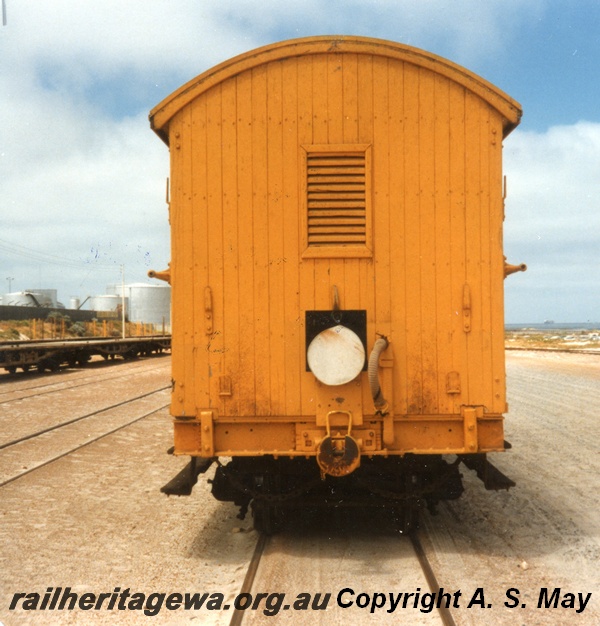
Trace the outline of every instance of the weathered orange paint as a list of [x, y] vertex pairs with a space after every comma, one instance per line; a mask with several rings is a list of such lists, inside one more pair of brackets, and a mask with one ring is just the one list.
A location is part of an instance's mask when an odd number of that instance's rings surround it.
[[[173, 303], [173, 408], [176, 453], [204, 456], [269, 454], [312, 455], [325, 430], [322, 416], [333, 408], [353, 411], [363, 454], [482, 452], [503, 449], [503, 413], [506, 407], [504, 366], [502, 140], [520, 122], [521, 106], [495, 87], [464, 68], [429, 53], [392, 42], [356, 37], [314, 37], [270, 45], [224, 62], [186, 84], [150, 112], [151, 126], [170, 147], [171, 278]], [[365, 372], [348, 384], [326, 389], [305, 367], [304, 311], [332, 309], [333, 286], [338, 290], [341, 309], [367, 310], [368, 352], [380, 333], [391, 341], [387, 363], [380, 362], [382, 388], [391, 405], [388, 417], [376, 415]], [[312, 214], [310, 192], [330, 198], [329, 181], [315, 160], [330, 152], [342, 159], [336, 175], [348, 205], [357, 184], [365, 189], [351, 215], [335, 207], [323, 221], [319, 200]], [[325, 236], [313, 236], [331, 218], [341, 230], [334, 243], [319, 243]], [[469, 407], [478, 407], [471, 427], [465, 426]], [[211, 417], [210, 442], [201, 424]], [[364, 166], [354, 167], [354, 155]]]

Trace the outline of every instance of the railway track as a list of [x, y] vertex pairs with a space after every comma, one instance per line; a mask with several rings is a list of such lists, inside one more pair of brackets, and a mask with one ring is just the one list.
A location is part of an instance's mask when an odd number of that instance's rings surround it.
[[[313, 551], [305, 551], [304, 556], [311, 563], [311, 567], [295, 570], [296, 577], [288, 579], [282, 572], [288, 571], [285, 561], [291, 555], [293, 561], [297, 551], [293, 544], [300, 538], [286, 533], [272, 537], [260, 533], [237, 598], [242, 598], [246, 608], [235, 608], [228, 626], [250, 626], [255, 623], [262, 623], [263, 613], [268, 605], [268, 594], [276, 595], [276, 590], [283, 593], [287, 585], [295, 587], [304, 584], [303, 590], [314, 589], [314, 582], [322, 577], [321, 568], [333, 565], [330, 579], [322, 583], [326, 592], [321, 594], [319, 601], [323, 604], [326, 593], [331, 594], [324, 612], [315, 615], [313, 611], [299, 612], [294, 617], [295, 622], [327, 624], [340, 624], [349, 618], [349, 623], [359, 623], [366, 619], [371, 623], [388, 623], [391, 617], [397, 623], [400, 614], [411, 623], [418, 624], [421, 618], [426, 618], [423, 623], [435, 623], [437, 617], [443, 626], [457, 626], [451, 608], [451, 599], [441, 601], [430, 613], [424, 614], [410, 599], [405, 608], [398, 608], [395, 615], [390, 615], [391, 604], [380, 604], [388, 601], [389, 594], [408, 593], [434, 594], [438, 599], [445, 590], [440, 585], [422, 542], [423, 531], [414, 531], [406, 537], [394, 537], [385, 542], [388, 549], [388, 559], [397, 554], [403, 570], [410, 570], [416, 586], [408, 587], [399, 584], [392, 587], [383, 572], [378, 581], [375, 577], [369, 584], [378, 586], [380, 593], [377, 600], [372, 586], [368, 604], [365, 599], [368, 595], [366, 581], [359, 595], [358, 590], [359, 578], [350, 575], [338, 590], [330, 587], [340, 571], [344, 572], [344, 562], [347, 557], [344, 540], [337, 554], [335, 549], [324, 560], [322, 541], [312, 541]], [[288, 611], [294, 607], [287, 599], [287, 604], [280, 603], [279, 610]], [[306, 581], [298, 580], [298, 572], [305, 572]], [[335, 536], [328, 536], [326, 540], [336, 542]], [[347, 614], [347, 609], [352, 603], [353, 607]], [[351, 580], [353, 589], [347, 587]]]
[[98, 361], [82, 370], [77, 371], [71, 370], [63, 370], [50, 378], [46, 376], [30, 378], [26, 381], [20, 381], [0, 388], [0, 405], [6, 404], [16, 400], [22, 400], [63, 391], [67, 389], [71, 390], [91, 384], [98, 384], [120, 379], [123, 375], [118, 365], [127, 367], [127, 373], [131, 374], [140, 370], [148, 372], [164, 368], [164, 363], [159, 364], [151, 363], [145, 361], [134, 365], [122, 361], [115, 365], [110, 364], [110, 370], [103, 371], [104, 366], [110, 362]]
[[[439, 597], [441, 588], [427, 555], [420, 540], [418, 531], [413, 531], [410, 535], [411, 542], [420, 565], [429, 586], [430, 592], [436, 594], [436, 597]], [[457, 626], [449, 607], [443, 604], [437, 608], [443, 625], [446, 626]]]
[[[0, 487], [6, 485], [97, 441], [156, 413], [168, 407], [168, 385], [155, 390], [84, 415], [5, 443], [0, 446]], [[129, 415], [130, 411], [134, 414], [133, 418]]]
[[125, 364], [118, 372], [102, 370], [91, 376], [89, 372], [65, 373], [65, 379], [51, 382], [29, 381], [25, 384], [12, 380], [0, 394], [0, 487], [7, 484], [159, 411], [168, 406], [169, 392], [169, 359], [160, 364], [152, 361]]
[[[269, 539], [268, 535], [260, 534], [247, 570], [239, 595], [244, 594], [251, 594], [258, 567]], [[238, 609], [234, 609], [233, 615], [228, 626], [241, 626], [245, 611]]]
[[68, 374], [66, 378], [47, 386], [32, 385], [24, 387], [16, 381], [6, 385], [6, 390], [0, 398], [0, 448], [11, 442], [19, 441], [34, 434], [45, 432], [84, 416], [92, 416], [98, 411], [119, 405], [130, 400], [135, 396], [140, 396], [166, 386], [169, 379], [169, 360], [165, 359], [161, 364], [149, 360], [142, 365], [125, 364], [119, 368], [117, 372], [104, 370], [91, 377], [86, 373], [76, 377]]
[[117, 408], [130, 404], [135, 401], [152, 395], [170, 388], [168, 385], [158, 389], [124, 401], [114, 404], [102, 409], [83, 415], [72, 418], [68, 420], [40, 430], [23, 436], [17, 439], [0, 444], [0, 450], [16, 445], [20, 443], [40, 436], [55, 430], [66, 427], [82, 420], [91, 418], [110, 411]]

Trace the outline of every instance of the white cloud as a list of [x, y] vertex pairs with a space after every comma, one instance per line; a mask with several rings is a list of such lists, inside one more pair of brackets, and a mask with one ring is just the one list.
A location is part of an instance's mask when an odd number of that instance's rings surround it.
[[514, 226], [510, 226], [512, 236], [524, 241], [531, 236], [543, 238], [550, 237], [565, 246], [596, 239], [600, 236], [600, 213], [597, 208], [600, 195], [600, 124], [584, 122], [573, 125], [553, 127], [544, 133], [524, 132], [517, 131], [505, 143], [505, 168], [509, 181], [509, 195], [508, 204], [519, 219]]
[[56, 74], [57, 80], [86, 81], [89, 71], [105, 76], [116, 75], [125, 68], [148, 74], [160, 75], [174, 71], [191, 72], [190, 78], [200, 71], [237, 53], [284, 38], [317, 34], [361, 34], [392, 39], [416, 45], [442, 41], [450, 58], [469, 54], [480, 57], [496, 54], [514, 36], [519, 25], [540, 15], [545, 5], [544, 0], [485, 0], [313, 0], [263, 0], [259, 2], [252, 0], [147, 0], [143, 3], [108, 0], [92, 3], [87, 0], [8, 1], [9, 24], [1, 35], [6, 47], [3, 60], [21, 64], [30, 64]]
[[[0, 253], [0, 269], [15, 279], [13, 289], [35, 286], [59, 287], [63, 297], [101, 291], [118, 276], [99, 270], [99, 265], [125, 265], [130, 281], [142, 279], [150, 265], [161, 270], [168, 260], [168, 230], [164, 180], [168, 173], [168, 150], [149, 130], [146, 113], [174, 89], [216, 63], [255, 47], [282, 39], [328, 33], [366, 35], [400, 41], [435, 52], [477, 71], [486, 61], [506, 52], [525, 24], [538, 20], [548, 5], [547, 0], [427, 0], [261, 0], [147, 0], [142, 3], [107, 0], [92, 3], [87, 0], [7, 0], [8, 26], [0, 28], [1, 61], [0, 68], [0, 207], [9, 220], [0, 237], [46, 254], [85, 260], [85, 266], [77, 276], [57, 266]], [[506, 161], [509, 184], [505, 241], [510, 262], [529, 262], [528, 273], [507, 278], [509, 317], [526, 321], [546, 317], [562, 318], [559, 312], [537, 313], [538, 309], [562, 309], [572, 319], [588, 313], [598, 299], [597, 235], [600, 225], [595, 202], [599, 196], [600, 126], [583, 123], [568, 127], [555, 127], [542, 135], [517, 131], [506, 141]]]
[[218, 17], [226, 16], [232, 24], [255, 33], [263, 40], [272, 41], [277, 32], [284, 33], [285, 38], [315, 34], [354, 34], [386, 38], [444, 53], [460, 64], [498, 54], [516, 35], [518, 27], [525, 21], [536, 19], [543, 13], [545, 2], [541, 0], [529, 0], [526, 4], [520, 0], [402, 0], [291, 0], [284, 2], [269, 0], [258, 2], [251, 0], [240, 1], [219, 3]]
[[510, 276], [507, 280], [507, 311], [515, 321], [533, 321], [545, 318], [562, 319], [568, 314], [571, 321], [600, 320], [600, 212], [598, 205], [600, 194], [600, 123], [581, 122], [570, 126], [556, 126], [543, 133], [517, 131], [505, 141], [505, 170], [507, 174], [509, 193], [506, 206], [505, 247], [512, 262], [526, 262], [530, 268], [525, 275]]
[[241, 51], [254, 45], [252, 38], [237, 31], [232, 24], [223, 24], [221, 14], [226, 3], [189, 0], [146, 0], [142, 3], [107, 0], [92, 3], [87, 0], [55, 0], [48, 2], [25, 0], [14, 2], [8, 1], [8, 24], [2, 35], [10, 61], [16, 64], [33, 66], [45, 72], [51, 71], [56, 74], [55, 80], [75, 83], [88, 81], [90, 72], [105, 77], [118, 74], [124, 70], [148, 74], [170, 72], [176, 67], [183, 67], [181, 71], [198, 71], [198, 60], [204, 59], [209, 65], [217, 61], [223, 53]]
[[[63, 299], [79, 289], [84, 293], [104, 293], [105, 283], [117, 280], [119, 264], [125, 263], [129, 281], [143, 280], [151, 263], [161, 268], [168, 262], [168, 229], [164, 181], [168, 171], [168, 150], [150, 131], [145, 113], [115, 121], [107, 117], [93, 105], [73, 101], [63, 94], [36, 89], [34, 85], [20, 79], [17, 89], [5, 90], [7, 97], [0, 102], [0, 115], [4, 121], [0, 131], [0, 167], [2, 171], [0, 198], [4, 219], [0, 239], [31, 249], [32, 255], [7, 254], [0, 244], [1, 269], [14, 278], [14, 289], [49, 286], [59, 289]], [[39, 252], [82, 262], [82, 271], [65, 270], [60, 264], [39, 262]], [[115, 272], [106, 271], [106, 266], [114, 266]], [[2, 78], [0, 86], [11, 82]]]

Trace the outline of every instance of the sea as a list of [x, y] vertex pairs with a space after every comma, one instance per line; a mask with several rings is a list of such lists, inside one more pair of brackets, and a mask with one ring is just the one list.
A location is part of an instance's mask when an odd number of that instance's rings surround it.
[[515, 323], [505, 324], [505, 329], [509, 331], [528, 330], [536, 330], [540, 331], [553, 330], [571, 330], [575, 331], [580, 330], [596, 330], [600, 329], [600, 322], [586, 322], [570, 323], [556, 322], [552, 320], [549, 320], [542, 323], [531, 323], [513, 324]]

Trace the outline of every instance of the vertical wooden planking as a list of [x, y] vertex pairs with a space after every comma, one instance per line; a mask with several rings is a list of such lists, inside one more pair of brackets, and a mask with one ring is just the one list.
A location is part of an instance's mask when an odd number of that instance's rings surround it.
[[177, 150], [176, 146], [176, 136], [181, 137], [182, 121], [189, 110], [183, 112], [179, 112], [172, 122], [170, 128], [170, 150], [169, 209], [171, 264], [171, 299], [172, 349], [174, 353], [182, 355], [182, 358], [172, 359], [171, 377], [174, 382], [171, 393], [171, 405], [170, 410], [172, 415], [183, 414], [183, 391], [179, 392], [177, 383], [185, 381], [185, 363], [189, 362], [191, 355], [186, 354], [184, 338], [186, 323], [194, 324], [194, 320], [186, 319], [185, 309], [178, 305], [180, 297], [180, 291], [183, 292], [185, 279], [182, 235], [185, 230], [183, 222], [184, 206], [185, 183], [191, 184], [191, 177], [186, 175], [181, 149], [181, 141]]
[[268, 204], [267, 171], [268, 138], [267, 131], [267, 68], [263, 65], [252, 69], [252, 92], [251, 96], [252, 124], [252, 145], [253, 163], [252, 178], [253, 194], [252, 198], [254, 253], [255, 362], [256, 414], [265, 416], [271, 414], [271, 392], [270, 375], [271, 371], [269, 302], [271, 295], [269, 291], [269, 217], [267, 209]]
[[252, 116], [252, 110], [250, 104], [252, 100], [252, 72], [244, 72], [237, 77], [236, 81], [238, 106], [237, 111], [237, 145], [238, 213], [239, 276], [238, 281], [240, 307], [237, 312], [239, 316], [239, 373], [234, 382], [235, 386], [233, 392], [239, 396], [240, 416], [256, 416], [255, 352], [256, 330], [255, 332], [254, 265], [253, 185]]
[[268, 241], [268, 263], [269, 297], [268, 301], [269, 333], [268, 337], [270, 360], [263, 366], [270, 368], [270, 383], [271, 415], [280, 415], [285, 414], [286, 377], [284, 352], [285, 332], [284, 320], [285, 302], [288, 295], [284, 288], [284, 269], [285, 259], [283, 219], [283, 191], [282, 88], [282, 69], [280, 61], [267, 65], [267, 112], [267, 204], [269, 236]]
[[[236, 81], [234, 77], [222, 84], [222, 107], [221, 158], [223, 211], [222, 215], [223, 231], [223, 332], [222, 375], [227, 376], [231, 382], [237, 384], [240, 370], [240, 355], [239, 348], [240, 342], [239, 313], [241, 306], [239, 295], [239, 276], [238, 191], [237, 174], [238, 170], [237, 145], [237, 104]], [[218, 383], [219, 411], [225, 415], [237, 415], [240, 411], [239, 391], [231, 388], [231, 396], [225, 395], [227, 391], [227, 383]]]
[[395, 357], [394, 382], [394, 413], [406, 415], [408, 406], [405, 362], [407, 350], [405, 329], [407, 312], [407, 277], [405, 269], [405, 252], [406, 243], [405, 220], [405, 153], [404, 92], [404, 63], [390, 60], [388, 75], [389, 104], [388, 108], [389, 161], [390, 184], [389, 188], [390, 222], [389, 232], [390, 238], [390, 249], [393, 253], [390, 258], [391, 308], [393, 334], [391, 338]]
[[[342, 56], [343, 80], [343, 99], [342, 103], [343, 133], [343, 143], [358, 143], [359, 139], [358, 118], [358, 57], [355, 53]], [[357, 259], [344, 259], [343, 296], [342, 304], [345, 309], [357, 309], [361, 307], [360, 300], [360, 287], [358, 279], [361, 261]]]
[[[328, 100], [330, 95], [328, 82], [330, 77], [329, 55], [317, 55], [312, 58], [313, 74], [312, 94], [313, 102], [312, 106], [313, 116], [313, 142], [317, 144], [325, 144], [331, 141], [329, 125], [329, 111]], [[331, 299], [330, 294], [330, 273], [329, 260], [325, 258], [313, 260], [314, 274], [314, 293], [315, 301], [313, 306], [317, 309], [326, 309], [330, 308]]]
[[342, 143], [344, 132], [344, 121], [343, 117], [344, 105], [344, 90], [343, 55], [341, 54], [331, 53], [326, 56], [326, 67], [327, 77], [324, 86], [326, 94], [327, 143]]
[[310, 93], [312, 97], [312, 143], [323, 144], [329, 142], [328, 125], [328, 108], [327, 104], [328, 92], [327, 82], [328, 80], [328, 59], [326, 55], [315, 55], [309, 58], [312, 63], [312, 83], [310, 86]]
[[[193, 145], [191, 113], [189, 109], [179, 113], [171, 128], [171, 201], [170, 210], [171, 232], [171, 250], [173, 313], [173, 333], [172, 342], [173, 350], [182, 357], [173, 360], [172, 378], [175, 382], [172, 393], [171, 411], [173, 415], [194, 415], [194, 393], [195, 369], [202, 370], [201, 364], [195, 362], [193, 349], [195, 321], [194, 310], [185, 304], [194, 297], [193, 286], [190, 294], [191, 275], [194, 263], [192, 245], [191, 205], [193, 184], [192, 175], [192, 149]], [[203, 396], [208, 401], [208, 393]]]
[[[313, 101], [314, 79], [313, 60], [311, 56], [300, 58], [297, 65], [298, 76], [297, 86], [298, 94], [298, 146], [297, 151], [299, 160], [305, 159], [305, 152], [301, 146], [305, 146], [315, 143], [314, 136], [314, 111]], [[304, 329], [304, 311], [315, 309], [315, 259], [299, 259], [299, 313], [301, 317], [302, 328]], [[301, 415], [315, 415], [314, 398], [314, 378], [312, 374], [306, 371], [305, 355], [304, 351], [305, 345], [302, 341], [302, 353], [301, 378], [302, 382], [301, 395]], [[298, 194], [306, 194], [306, 179], [299, 180], [298, 189]], [[301, 254], [303, 250], [303, 234], [299, 229], [298, 245]], [[297, 219], [299, 227], [303, 224], [302, 216], [298, 215]], [[299, 164], [298, 173], [303, 172], [303, 168]], [[300, 201], [298, 207], [302, 206]]]
[[[501, 142], [504, 129], [518, 121], [517, 109], [500, 93], [441, 59], [390, 45], [345, 38], [335, 41], [316, 40], [263, 50], [219, 66], [183, 88], [151, 117], [161, 133], [168, 131], [172, 166], [171, 201], [174, 347], [172, 413], [178, 417], [214, 407], [220, 416], [262, 418], [302, 417], [300, 422], [313, 420], [318, 389], [314, 376], [305, 371], [305, 311], [332, 307], [332, 286], [338, 286], [342, 308], [367, 309], [367, 350], [381, 331], [391, 337], [394, 355], [394, 414], [414, 417], [459, 412], [464, 405], [483, 404], [487, 413], [501, 414], [505, 408], [501, 173]], [[318, 250], [315, 235], [305, 257], [304, 207], [306, 198], [305, 145], [367, 145], [368, 226], [365, 238], [370, 249], [342, 249], [347, 218], [327, 231], [336, 241]], [[368, 420], [374, 411], [366, 378], [362, 374], [363, 411]], [[212, 330], [207, 333], [205, 316], [206, 286], [212, 289]], [[311, 233], [326, 222], [311, 203]], [[447, 374], [459, 371], [460, 387], [447, 392]], [[470, 325], [466, 324], [465, 305], [470, 305]]]
[[[330, 52], [327, 56], [327, 64], [326, 101], [327, 111], [326, 115], [327, 121], [327, 143], [334, 144], [341, 144], [344, 140], [344, 122], [343, 118], [344, 104], [344, 86], [343, 55]], [[333, 287], [337, 286], [344, 303], [346, 296], [346, 288], [344, 276], [344, 267], [345, 261], [341, 259], [325, 259], [316, 262], [316, 267], [319, 272], [323, 272], [322, 279], [318, 281], [320, 285], [325, 285], [325, 272], [327, 272], [328, 286], [327, 293], [321, 295], [319, 308], [328, 309], [332, 308], [333, 302], [332, 293]]]
[[357, 71], [358, 73], [357, 81], [358, 95], [358, 142], [368, 144], [373, 143], [373, 83], [374, 79], [373, 70], [373, 56], [365, 54], [358, 57]]
[[466, 150], [465, 189], [466, 224], [466, 281], [470, 288], [471, 310], [471, 329], [467, 336], [467, 352], [469, 376], [469, 395], [471, 404], [484, 404], [483, 392], [482, 333], [482, 310], [484, 306], [482, 290], [482, 273], [481, 264], [482, 260], [481, 201], [481, 152], [480, 135], [481, 113], [477, 96], [467, 91], [465, 99], [465, 128]]
[[438, 77], [435, 83], [435, 183], [434, 187], [435, 201], [435, 241], [436, 293], [437, 347], [438, 351], [437, 366], [438, 379], [437, 383], [439, 404], [437, 409], [441, 413], [449, 413], [453, 412], [452, 395], [447, 394], [447, 374], [456, 369], [453, 362], [452, 291], [451, 206], [451, 189], [450, 166], [452, 146], [450, 142], [450, 86], [447, 80]]
[[193, 351], [194, 368], [190, 375], [189, 383], [194, 391], [194, 402], [196, 410], [210, 407], [209, 378], [209, 338], [205, 331], [204, 306], [204, 291], [209, 282], [209, 266], [207, 228], [209, 215], [206, 180], [207, 176], [207, 99], [203, 97], [195, 101], [187, 113], [190, 117], [186, 135], [189, 139], [188, 155], [189, 161], [186, 165], [186, 173], [191, 183], [186, 204], [186, 219], [184, 238], [186, 253], [190, 254], [189, 266], [186, 262], [186, 273], [185, 291], [177, 301], [173, 308], [180, 306], [185, 310], [194, 312], [193, 326], [189, 326], [189, 349]]
[[359, 143], [358, 113], [358, 99], [359, 95], [358, 82], [358, 56], [355, 54], [347, 54], [342, 56], [343, 91], [342, 112], [343, 134], [343, 143]]
[[504, 296], [503, 221], [504, 217], [502, 167], [502, 120], [498, 114], [491, 113], [490, 118], [491, 130], [489, 183], [491, 192], [490, 213], [490, 242], [492, 249], [490, 272], [492, 307], [492, 317], [491, 342], [494, 401], [492, 410], [496, 413], [503, 413], [506, 409], [505, 355], [504, 310]]
[[284, 252], [284, 291], [285, 295], [284, 312], [285, 325], [284, 332], [284, 340], [286, 383], [286, 399], [285, 414], [290, 415], [300, 415], [302, 411], [301, 401], [302, 371], [304, 367], [304, 357], [303, 350], [304, 342], [303, 321], [300, 305], [300, 282], [299, 275], [301, 268], [298, 262], [300, 255], [299, 209], [300, 205], [298, 176], [300, 170], [298, 145], [299, 141], [298, 119], [299, 115], [298, 70], [298, 59], [290, 59], [283, 62], [283, 82], [282, 105], [283, 122], [282, 137], [283, 171], [283, 193], [282, 197]]
[[[374, 139], [373, 120], [374, 108], [373, 95], [374, 81], [373, 56], [365, 54], [358, 57], [357, 62], [357, 106], [358, 128], [358, 142], [366, 144], [373, 144]], [[371, 348], [375, 340], [376, 325], [375, 284], [374, 261], [371, 257], [358, 261], [358, 280], [360, 308], [367, 311], [367, 348]], [[363, 385], [363, 405], [371, 410], [372, 402], [368, 386]], [[377, 168], [376, 146], [371, 149], [372, 168]], [[376, 252], [378, 242], [374, 241], [374, 248]]]
[[434, 97], [435, 82], [440, 79], [430, 71], [422, 68], [419, 71], [419, 135], [420, 139], [419, 174], [420, 252], [421, 314], [422, 360], [422, 412], [427, 414], [438, 413], [437, 328], [437, 285], [436, 247], [435, 176], [435, 119], [434, 114], [436, 103]]
[[[358, 54], [346, 54], [341, 56], [342, 70], [342, 142], [349, 144], [358, 142]], [[343, 291], [343, 308], [356, 309], [360, 306], [359, 283], [359, 261], [355, 259], [344, 259], [342, 263]]]
[[421, 138], [419, 123], [419, 69], [413, 65], [406, 63], [404, 72], [405, 80], [404, 98], [405, 132], [404, 154], [405, 170], [405, 192], [404, 197], [406, 242], [404, 264], [406, 275], [406, 292], [405, 296], [407, 304], [406, 325], [406, 359], [403, 367], [406, 374], [408, 399], [407, 414], [419, 414], [423, 408], [423, 344], [421, 320], [422, 297], [421, 274], [421, 241], [420, 188]]
[[388, 336], [391, 331], [391, 298], [390, 265], [391, 254], [390, 241], [390, 155], [389, 132], [389, 106], [388, 59], [376, 56], [373, 60], [373, 137], [375, 166], [373, 176], [373, 211], [374, 269], [376, 277], [375, 308], [377, 323], [376, 331]]
[[[206, 93], [206, 159], [205, 182], [207, 215], [206, 228], [203, 233], [203, 238], [208, 249], [208, 284], [212, 290], [213, 330], [206, 347], [209, 358], [210, 376], [209, 383], [211, 399], [219, 398], [219, 377], [224, 374], [222, 357], [226, 348], [225, 339], [224, 313], [226, 305], [223, 281], [224, 270], [223, 239], [223, 195], [222, 132], [223, 123], [222, 104], [222, 84]], [[195, 235], [195, 241], [201, 240], [198, 231]], [[200, 311], [204, 309], [203, 301]]]
[[[374, 57], [370, 55], [362, 55], [358, 58], [357, 75], [358, 138], [361, 143], [374, 144], [374, 127], [373, 122], [375, 106], [373, 95], [373, 89], [375, 78], [373, 64]], [[375, 288], [373, 271], [374, 265], [373, 259], [355, 260], [358, 265], [358, 300], [360, 304], [359, 308], [367, 310], [367, 339], [368, 345], [372, 345], [374, 341], [375, 327]], [[377, 157], [374, 145], [371, 149], [371, 166], [374, 170], [377, 166]], [[372, 402], [367, 388], [365, 390], [364, 397], [365, 406], [371, 406]], [[371, 227], [373, 224], [373, 216], [371, 216]], [[373, 247], [376, 251], [376, 241]], [[372, 188], [371, 193], [375, 193]]]
[[482, 362], [481, 367], [483, 376], [482, 383], [482, 402], [490, 411], [493, 401], [492, 341], [492, 330], [493, 300], [491, 276], [491, 260], [493, 254], [491, 232], [493, 216], [491, 215], [492, 209], [490, 182], [490, 149], [491, 141], [490, 114], [489, 105], [478, 99], [480, 126], [480, 190], [481, 274], [481, 346]]
[[468, 393], [469, 387], [469, 375], [467, 355], [467, 337], [463, 325], [463, 292], [466, 281], [466, 259], [465, 255], [466, 245], [465, 190], [466, 147], [465, 140], [465, 89], [451, 83], [449, 104], [450, 120], [449, 128], [451, 149], [450, 156], [450, 246], [451, 288], [452, 370], [460, 373], [461, 383], [461, 393], [453, 397], [453, 412], [459, 412], [461, 404], [470, 404], [471, 400]]

